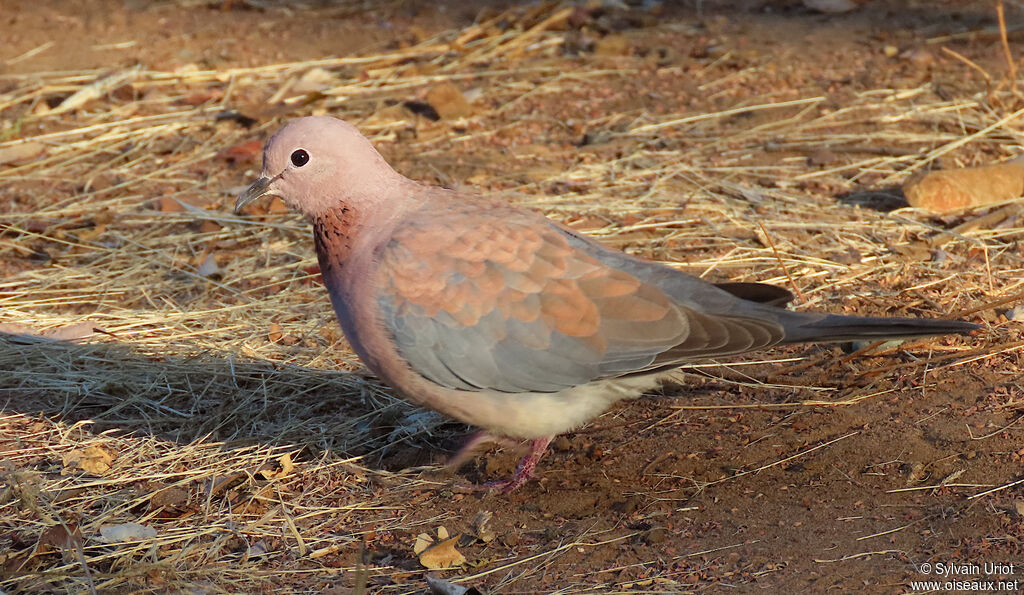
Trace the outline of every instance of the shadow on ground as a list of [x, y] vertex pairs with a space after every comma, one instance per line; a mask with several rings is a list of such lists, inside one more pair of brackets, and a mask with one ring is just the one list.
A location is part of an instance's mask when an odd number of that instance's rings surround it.
[[0, 411], [47, 416], [69, 425], [88, 420], [93, 433], [112, 431], [149, 435], [183, 444], [201, 440], [223, 442], [227, 448], [262, 443], [301, 446], [314, 458], [326, 449], [343, 458], [363, 456], [366, 466], [393, 470], [434, 462], [460, 443], [467, 428], [403, 402], [369, 378], [356, 373], [332, 372], [235, 358], [210, 352], [192, 357], [146, 354], [122, 343], [104, 342], [80, 344], [19, 335], [0, 334], [0, 368], [13, 371], [0, 376]]
[[909, 205], [901, 187], [895, 185], [872, 189], [858, 189], [850, 192], [837, 195], [836, 199], [841, 203], [850, 206], [859, 206], [881, 212], [890, 212], [897, 209], [908, 207]]

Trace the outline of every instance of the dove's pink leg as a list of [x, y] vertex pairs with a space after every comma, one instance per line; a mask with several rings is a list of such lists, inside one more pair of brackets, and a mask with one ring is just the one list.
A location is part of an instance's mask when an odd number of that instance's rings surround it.
[[485, 484], [486, 489], [496, 489], [502, 493], [509, 493], [516, 490], [532, 478], [534, 469], [536, 465], [546, 450], [553, 437], [546, 437], [532, 440], [530, 446], [530, 451], [520, 462], [513, 476], [509, 479]]

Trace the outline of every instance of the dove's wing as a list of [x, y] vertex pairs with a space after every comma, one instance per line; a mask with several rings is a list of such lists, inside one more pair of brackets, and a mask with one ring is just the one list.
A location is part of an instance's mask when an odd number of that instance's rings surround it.
[[778, 322], [747, 317], [705, 314], [679, 303], [658, 287], [616, 267], [607, 265], [571, 244], [569, 236], [545, 220], [509, 209], [506, 213], [463, 211], [436, 214], [402, 223], [378, 253], [378, 299], [384, 323], [400, 353], [413, 370], [440, 385], [453, 389], [517, 392], [554, 392], [596, 380], [667, 368], [691, 358], [737, 353], [774, 344], [783, 336]]

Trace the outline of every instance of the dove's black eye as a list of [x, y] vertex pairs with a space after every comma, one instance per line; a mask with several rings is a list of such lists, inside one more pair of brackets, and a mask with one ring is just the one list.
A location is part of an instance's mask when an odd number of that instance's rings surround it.
[[309, 159], [309, 155], [306, 151], [302, 149], [298, 149], [293, 152], [290, 157], [292, 164], [296, 167], [301, 167], [308, 163]]

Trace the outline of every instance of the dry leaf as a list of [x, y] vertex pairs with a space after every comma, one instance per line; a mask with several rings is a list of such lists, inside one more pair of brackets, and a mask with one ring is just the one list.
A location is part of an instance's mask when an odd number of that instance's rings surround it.
[[246, 555], [251, 558], [259, 558], [266, 557], [269, 550], [267, 544], [261, 540], [253, 544], [247, 548]]
[[201, 233], [214, 233], [218, 232], [222, 229], [221, 225], [213, 221], [205, 220], [201, 223], [200, 230]]
[[88, 337], [97, 332], [109, 334], [106, 330], [99, 326], [89, 322], [82, 322], [44, 330], [39, 330], [20, 323], [0, 323], [0, 333], [15, 335], [33, 336], [60, 341], [75, 341]]
[[242, 484], [249, 477], [244, 473], [240, 472], [236, 472], [226, 476], [215, 477], [210, 481], [207, 489], [209, 497], [218, 497], [222, 495], [227, 491]]
[[217, 153], [217, 158], [236, 163], [240, 163], [255, 162], [257, 157], [261, 153], [262, 143], [259, 139], [251, 139], [226, 148]]
[[232, 493], [230, 498], [231, 502], [230, 510], [232, 514], [245, 515], [264, 515], [269, 508], [267, 500], [273, 498], [273, 489], [264, 488], [255, 494], [249, 493], [238, 494]]
[[419, 557], [420, 563], [425, 567], [432, 570], [449, 568], [465, 564], [466, 558], [455, 549], [458, 541], [458, 535], [431, 546], [421, 553]]
[[290, 89], [291, 93], [299, 94], [312, 93], [325, 90], [337, 84], [337, 78], [328, 71], [320, 67], [314, 67], [302, 75]]
[[414, 545], [413, 551], [417, 555], [421, 554], [432, 545], [436, 541], [428, 534], [422, 533], [418, 535]]
[[182, 98], [181, 102], [188, 105], [197, 106], [212, 101], [221, 99], [223, 96], [223, 91], [219, 89], [212, 89], [189, 94]]
[[450, 120], [468, 117], [473, 114], [473, 109], [461, 91], [450, 81], [446, 81], [428, 90], [425, 100], [442, 119]]
[[[323, 284], [323, 280], [321, 272], [319, 265], [311, 265], [302, 269], [306, 274], [311, 276], [311, 279], [307, 279], [307, 284], [312, 284], [313, 282]], [[332, 328], [334, 327], [328, 326], [326, 328]]]
[[607, 36], [598, 41], [595, 46], [594, 54], [598, 56], [622, 56], [629, 55], [631, 51], [631, 43], [628, 37], [619, 34]]
[[204, 260], [198, 269], [196, 274], [201, 277], [212, 278], [221, 276], [221, 271], [216, 261], [214, 254], [210, 253], [206, 255]]
[[96, 333], [100, 333], [109, 334], [102, 327], [90, 322], [82, 322], [54, 328], [44, 331], [41, 335], [47, 338], [60, 341], [76, 341], [90, 336]]
[[158, 201], [157, 208], [162, 212], [183, 212], [185, 209], [183, 205], [176, 199], [168, 196], [162, 196]]
[[42, 555], [51, 551], [74, 550], [82, 546], [82, 536], [80, 530], [76, 524], [68, 522], [67, 526], [58, 524], [51, 527], [42, 533], [39, 538], [35, 552]]
[[0, 165], [29, 161], [44, 154], [46, 150], [46, 146], [39, 142], [31, 141], [0, 147]]
[[[0, 571], [7, 573], [15, 573], [23, 569], [32, 556], [31, 550], [25, 550], [15, 553], [9, 552], [5, 554], [0, 554]], [[0, 594], [4, 593], [0, 590]]]
[[1003, 163], [977, 167], [935, 171], [913, 176], [904, 183], [903, 190], [908, 202], [911, 206], [926, 209], [932, 212], [942, 214], [959, 212], [969, 208], [1011, 200], [1024, 195], [1024, 160], [1019, 159]]
[[402, 104], [396, 104], [380, 108], [370, 116], [363, 122], [363, 126], [370, 128], [389, 128], [410, 126], [414, 124], [416, 120], [416, 115]]
[[462, 586], [439, 578], [434, 577], [428, 574], [425, 579], [432, 595], [480, 595], [480, 591], [475, 588]]
[[290, 453], [286, 453], [279, 458], [278, 461], [279, 469], [265, 469], [258, 472], [266, 479], [279, 479], [291, 475], [295, 468], [295, 466], [292, 461]]
[[106, 232], [107, 228], [105, 224], [99, 224], [90, 229], [85, 229], [78, 232], [77, 236], [80, 242], [90, 242], [95, 240]]
[[495, 539], [496, 535], [490, 527], [490, 521], [493, 515], [490, 511], [480, 511], [475, 516], [471, 522], [471, 528], [476, 537], [482, 542], [487, 543]]
[[80, 107], [92, 100], [99, 98], [120, 86], [125, 82], [135, 79], [140, 71], [140, 67], [133, 67], [98, 80], [92, 84], [82, 88], [63, 100], [58, 106], [49, 111], [49, 115], [55, 115], [70, 111]]
[[283, 333], [280, 325], [275, 322], [270, 325], [268, 333], [268, 340], [273, 343], [280, 341], [283, 336]]
[[437, 539], [425, 533], [418, 535], [413, 550], [419, 557], [420, 563], [425, 567], [432, 570], [448, 568], [463, 565], [466, 561], [464, 556], [455, 549], [460, 536], [450, 537], [446, 528], [442, 526], [437, 529]]
[[90, 446], [83, 449], [75, 449], [62, 457], [63, 468], [60, 474], [64, 475], [74, 473], [79, 470], [98, 476], [109, 471], [115, 456], [106, 450], [98, 446]]
[[125, 523], [120, 525], [106, 526], [100, 526], [100, 540], [105, 543], [115, 543], [132, 541], [136, 541], [153, 538], [157, 536], [157, 530], [151, 527], [135, 523]]
[[[87, 493], [90, 491], [86, 488], [77, 487], [61, 490], [51, 503], [55, 504], [61, 504], [66, 503]], [[0, 503], [3, 503], [3, 494], [0, 492]]]
[[188, 492], [180, 487], [170, 487], [156, 492], [150, 499], [150, 503], [153, 508], [170, 507], [176, 507], [186, 502], [188, 498]]

